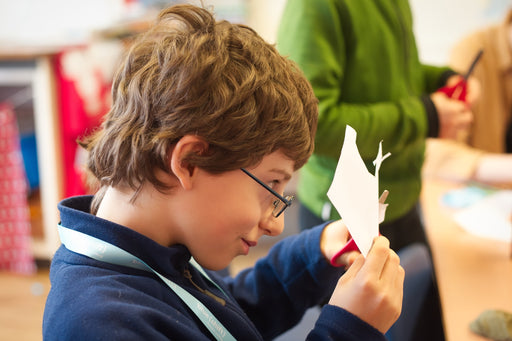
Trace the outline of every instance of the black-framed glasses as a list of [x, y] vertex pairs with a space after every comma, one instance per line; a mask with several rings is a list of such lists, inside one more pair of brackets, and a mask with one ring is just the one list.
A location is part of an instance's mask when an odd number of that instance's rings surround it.
[[272, 215], [277, 218], [282, 214], [284, 210], [292, 204], [294, 197], [289, 195], [283, 197], [275, 191], [270, 187], [244, 168], [241, 168], [242, 171], [271, 193], [277, 198], [272, 203], [273, 208]]

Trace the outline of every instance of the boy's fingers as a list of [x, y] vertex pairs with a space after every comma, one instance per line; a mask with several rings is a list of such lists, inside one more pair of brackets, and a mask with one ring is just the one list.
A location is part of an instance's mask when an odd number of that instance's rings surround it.
[[352, 251], [350, 252], [346, 252], [344, 253], [339, 257], [335, 260], [337, 266], [344, 266], [347, 268], [351, 266], [355, 260], [360, 254], [360, 252], [356, 251]]
[[[389, 278], [397, 276], [397, 268], [401, 267], [400, 265], [400, 261], [399, 257], [393, 250], [389, 250], [387, 261], [385, 263], [381, 273], [381, 278]], [[395, 283], [394, 279], [391, 283]]]
[[379, 274], [379, 278], [383, 270], [384, 266], [387, 261], [389, 254], [389, 241], [386, 237], [378, 236], [374, 240], [372, 247], [369, 252], [364, 266], [367, 268], [369, 273], [374, 273]]
[[360, 271], [363, 266], [365, 262], [365, 259], [363, 255], [359, 253], [354, 252], [350, 252], [356, 254], [355, 258], [345, 274], [341, 277], [350, 278], [356, 276], [356, 274]]

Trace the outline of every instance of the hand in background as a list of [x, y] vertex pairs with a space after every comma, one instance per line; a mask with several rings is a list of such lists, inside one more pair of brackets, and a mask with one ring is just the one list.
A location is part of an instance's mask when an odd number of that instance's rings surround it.
[[399, 256], [389, 248], [389, 242], [383, 235], [375, 238], [374, 243], [366, 259], [362, 255], [358, 256], [348, 270], [340, 279], [330, 299], [329, 304], [340, 307], [350, 312], [385, 334], [398, 318], [401, 312], [403, 295], [404, 270], [400, 265]]
[[439, 121], [439, 133], [437, 137], [456, 140], [460, 140], [460, 133], [469, 131], [469, 129], [473, 120], [473, 115], [467, 104], [461, 101], [452, 99], [440, 92], [434, 92], [430, 97], [435, 106], [438, 113]]

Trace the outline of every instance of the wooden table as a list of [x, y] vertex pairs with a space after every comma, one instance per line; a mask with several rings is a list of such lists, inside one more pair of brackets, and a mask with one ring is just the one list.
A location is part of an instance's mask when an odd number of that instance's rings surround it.
[[512, 270], [511, 247], [510, 243], [486, 239], [467, 233], [452, 220], [451, 215], [453, 211], [440, 205], [440, 199], [448, 190], [463, 186], [463, 184], [456, 184], [441, 180], [425, 179], [421, 198], [428, 238], [431, 245], [443, 309], [447, 341], [477, 341], [490, 340], [479, 336], [470, 331], [469, 324], [483, 311], [489, 309], [500, 309], [512, 312]]

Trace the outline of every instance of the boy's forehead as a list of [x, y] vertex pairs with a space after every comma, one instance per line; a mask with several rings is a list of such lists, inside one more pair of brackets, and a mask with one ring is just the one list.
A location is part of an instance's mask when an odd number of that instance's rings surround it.
[[254, 169], [261, 169], [262, 171], [278, 173], [282, 174], [287, 180], [293, 175], [294, 169], [295, 161], [291, 160], [281, 151], [276, 151], [263, 157], [262, 161]]

